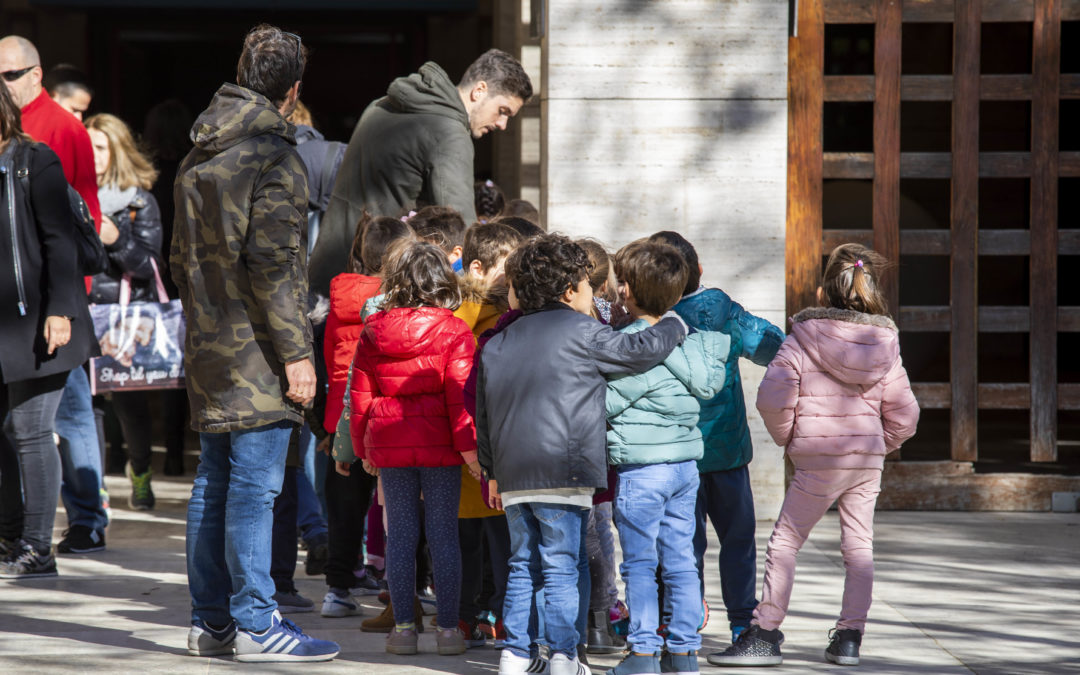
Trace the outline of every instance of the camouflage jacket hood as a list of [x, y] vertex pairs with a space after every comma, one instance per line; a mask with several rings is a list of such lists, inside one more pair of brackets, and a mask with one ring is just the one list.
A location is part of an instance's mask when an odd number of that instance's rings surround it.
[[286, 420], [299, 423], [303, 420], [300, 409], [284, 397], [288, 387], [284, 364], [311, 357], [311, 329], [307, 316], [306, 212], [309, 188], [305, 168], [295, 146], [294, 131], [266, 97], [237, 85], [224, 84], [194, 125], [190, 135], [195, 145], [178, 169], [174, 190], [176, 208], [169, 266], [187, 317], [185, 368], [194, 429], [214, 433], [254, 428]]
[[195, 146], [209, 153], [218, 154], [240, 143], [264, 134], [278, 135], [295, 146], [296, 128], [286, 121], [267, 98], [247, 88], [227, 83], [219, 88], [207, 109], [197, 118], [189, 135]]

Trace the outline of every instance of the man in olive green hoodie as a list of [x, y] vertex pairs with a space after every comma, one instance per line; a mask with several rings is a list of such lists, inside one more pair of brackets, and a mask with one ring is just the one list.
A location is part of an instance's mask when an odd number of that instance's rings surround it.
[[393, 80], [386, 95], [370, 104], [362, 115], [348, 144], [312, 255], [310, 279], [312, 290], [328, 296], [330, 279], [345, 271], [346, 260], [363, 210], [374, 216], [396, 217], [409, 210], [430, 205], [447, 206], [459, 211], [468, 225], [475, 222], [473, 158], [473, 141], [494, 130], [503, 130], [533, 93], [530, 79], [518, 61], [505, 52], [492, 48], [471, 64], [456, 87], [442, 67], [428, 61], [414, 74]]
[[278, 613], [270, 571], [273, 501], [281, 489], [290, 434], [315, 394], [311, 328], [306, 315], [306, 211], [308, 188], [304, 165], [295, 148], [295, 128], [285, 120], [295, 107], [306, 58], [300, 37], [263, 24], [248, 33], [237, 70], [237, 84], [223, 84], [191, 130], [194, 147], [179, 167], [174, 189], [176, 208], [170, 254], [171, 271], [186, 314], [185, 368], [193, 425], [199, 433], [202, 451], [188, 508], [186, 540], [188, 583], [193, 602], [187, 650], [198, 657], [234, 653], [238, 661], [324, 661], [338, 654], [337, 644], [308, 637]]

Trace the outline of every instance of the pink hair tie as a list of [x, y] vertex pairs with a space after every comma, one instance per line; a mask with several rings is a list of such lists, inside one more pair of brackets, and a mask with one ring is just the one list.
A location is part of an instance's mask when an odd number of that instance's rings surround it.
[[864, 266], [863, 260], [859, 259], [855, 262], [855, 266], [859, 268], [863, 268]]
[[489, 179], [485, 181], [485, 186], [489, 188], [493, 188], [495, 186], [493, 181]]
[[410, 219], [417, 215], [417, 211], [409, 211], [408, 215], [400, 217], [401, 222], [408, 223]]

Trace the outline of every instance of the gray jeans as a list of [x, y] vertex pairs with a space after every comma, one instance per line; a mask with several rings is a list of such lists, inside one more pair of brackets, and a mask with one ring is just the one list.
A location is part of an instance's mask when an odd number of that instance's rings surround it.
[[21, 538], [41, 551], [50, 547], [61, 478], [61, 462], [54, 436], [55, 418], [68, 372], [39, 378], [10, 383], [0, 388], [0, 416], [5, 417], [4, 434], [0, 436], [0, 466], [11, 467], [17, 462], [21, 481], [3, 480], [4, 505], [17, 501], [21, 482], [24, 518]]
[[586, 538], [586, 547], [589, 559], [589, 567], [591, 580], [590, 611], [608, 610], [618, 601], [618, 592], [615, 582], [615, 550], [612, 526], [612, 502], [595, 504], [590, 512]]

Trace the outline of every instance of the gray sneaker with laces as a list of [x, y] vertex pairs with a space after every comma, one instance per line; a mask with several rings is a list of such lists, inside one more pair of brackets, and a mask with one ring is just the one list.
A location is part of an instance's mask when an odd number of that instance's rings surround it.
[[785, 638], [779, 629], [771, 630], [763, 630], [757, 625], [752, 625], [739, 636], [735, 643], [722, 652], [710, 655], [707, 660], [710, 664], [718, 666], [762, 666], [779, 665], [783, 662], [780, 646]]

